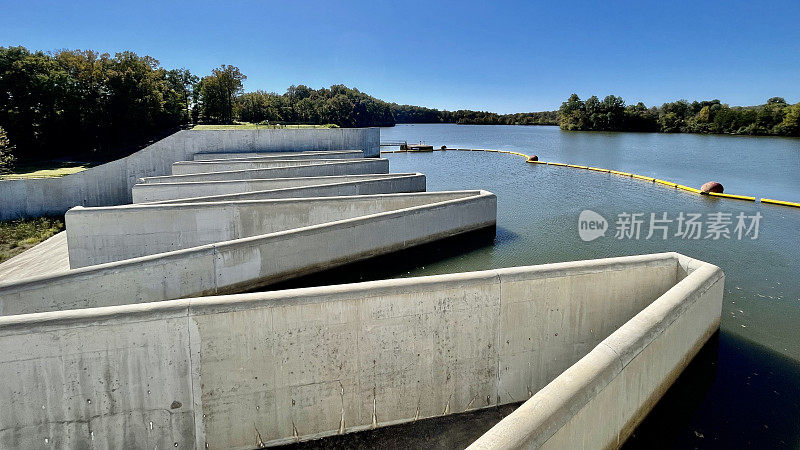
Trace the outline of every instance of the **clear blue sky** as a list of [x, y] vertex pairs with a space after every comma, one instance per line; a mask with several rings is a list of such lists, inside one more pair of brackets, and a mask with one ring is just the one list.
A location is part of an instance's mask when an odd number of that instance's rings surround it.
[[238, 66], [248, 77], [244, 88], [283, 92], [290, 84], [305, 84], [316, 88], [342, 83], [385, 100], [448, 109], [479, 109], [505, 113], [554, 109], [573, 91], [581, 96], [614, 94], [623, 96], [628, 103], [642, 101], [649, 105], [680, 99], [720, 99], [733, 105], [761, 104], [770, 96], [782, 96], [791, 102], [800, 101], [800, 1], [694, 1], [492, 2], [488, 1], [424, 2], [392, 1], [337, 2], [285, 1], [278, 2], [194, 1], [69, 1], [0, 0], [0, 46], [21, 45], [37, 50], [92, 49], [109, 52], [130, 50], [155, 57], [167, 68], [185, 67], [201, 75], [224, 63]]

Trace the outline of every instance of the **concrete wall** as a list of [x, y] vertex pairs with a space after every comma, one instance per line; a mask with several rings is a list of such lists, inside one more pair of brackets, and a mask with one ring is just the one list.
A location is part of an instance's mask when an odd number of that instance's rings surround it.
[[599, 449], [620, 447], [663, 395], [704, 344], [719, 328], [725, 277], [718, 267], [678, 255], [680, 275], [684, 277], [679, 283], [606, 338], [575, 364], [570, 367], [471, 445], [470, 449], [569, 448]]
[[[603, 371], [573, 371], [600, 352], [618, 368], [631, 367], [641, 378], [629, 378], [618, 372], [627, 389], [609, 392], [617, 402], [593, 411], [594, 421], [570, 434], [587, 440], [564, 448], [597, 447], [605, 443], [593, 433], [618, 426], [618, 411], [639, 405], [648, 395], [649, 380], [669, 380], [677, 365], [673, 355], [688, 355], [686, 347], [696, 348], [705, 335], [682, 335], [683, 330], [714, 330], [719, 320], [723, 279], [719, 269], [707, 264], [684, 278], [677, 254], [661, 254], [303, 289], [0, 318], [0, 346], [10, 350], [0, 353], [0, 397], [8, 400], [0, 414], [0, 447], [35, 447], [44, 443], [61, 447], [143, 447], [249, 448], [352, 431], [523, 400], [567, 369], [576, 384]], [[587, 405], [605, 399], [606, 390], [598, 389], [581, 394]], [[611, 353], [607, 344], [633, 342], [615, 347], [639, 352]], [[557, 415], [561, 409], [540, 408], [538, 415]], [[566, 385], [562, 394], [570, 399], [575, 390]], [[581, 418], [583, 410], [571, 409], [574, 418]]]
[[131, 199], [130, 188], [142, 177], [170, 174], [172, 163], [182, 160], [190, 160], [197, 152], [235, 152], [306, 150], [363, 150], [367, 157], [379, 156], [380, 129], [376, 128], [343, 129], [239, 130], [214, 131], [210, 130], [186, 130], [178, 132], [147, 147], [127, 157], [74, 174], [58, 178], [0, 181], [0, 220], [7, 220], [23, 217], [35, 217], [48, 214], [62, 214], [75, 205], [102, 206], [129, 203]]
[[393, 174], [383, 173], [379, 174], [347, 175], [314, 177], [280, 178], [212, 181], [208, 182], [183, 182], [140, 184], [133, 186], [132, 191], [133, 202], [138, 203], [179, 199], [228, 194], [235, 194], [259, 191], [269, 191], [281, 189], [329, 185], [343, 183], [360, 183], [370, 181], [394, 179], [402, 179], [410, 174]]
[[[311, 186], [265, 190], [247, 190], [248, 192], [174, 199], [155, 202], [160, 204], [250, 200], [277, 198], [324, 197], [416, 192], [424, 192], [426, 188], [426, 176], [417, 172], [416, 174], [387, 174], [383, 177], [349, 182], [328, 183]], [[164, 186], [158, 184], [141, 186]]]
[[389, 160], [373, 158], [369, 159], [332, 161], [299, 166], [256, 169], [234, 170], [218, 172], [180, 175], [169, 175], [153, 177], [144, 177], [139, 179], [139, 183], [189, 182], [198, 181], [214, 181], [243, 179], [276, 178], [307, 177], [342, 175], [385, 173], [389, 172]]
[[223, 202], [176, 204], [144, 204], [89, 208], [77, 207], [66, 212], [67, 237], [70, 268], [77, 268], [199, 246], [207, 244], [261, 235], [353, 218], [478, 196], [481, 191], [451, 191], [449, 192], [407, 193], [334, 197], [227, 201]]
[[240, 239], [138, 258], [75, 269], [66, 272], [0, 284], [0, 314], [4, 315], [160, 301], [198, 295], [240, 292], [284, 280], [458, 234], [494, 225], [496, 218], [496, 196], [482, 190], [477, 196], [366, 216], [260, 236]]
[[373, 161], [373, 159], [357, 159], [353, 158], [329, 159], [282, 159], [264, 158], [266, 159], [202, 161], [180, 161], [173, 164], [172, 169], [172, 175], [177, 175], [194, 174], [227, 171], [233, 171], [253, 169], [273, 168], [290, 167], [323, 164], [333, 162], [337, 162], [346, 161], [350, 162], [361, 161]]
[[295, 152], [261, 152], [239, 153], [198, 153], [194, 155], [193, 161], [243, 160], [280, 159], [305, 159], [320, 158], [333, 159], [364, 158], [364, 152], [360, 150], [342, 150], [340, 151]]

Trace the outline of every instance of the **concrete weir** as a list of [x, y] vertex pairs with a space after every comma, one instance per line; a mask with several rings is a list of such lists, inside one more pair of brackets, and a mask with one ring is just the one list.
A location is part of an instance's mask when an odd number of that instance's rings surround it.
[[668, 253], [363, 283], [13, 316], [0, 318], [0, 395], [5, 407], [0, 410], [0, 447], [31, 448], [46, 442], [57, 447], [131, 447], [255, 448], [522, 401], [523, 405], [472, 445], [476, 448], [603, 448], [619, 446], [719, 324], [724, 278], [718, 267], [674, 253]]
[[[415, 206], [281, 231], [213, 243], [113, 262], [72, 269], [67, 271], [0, 284], [0, 314], [4, 315], [168, 300], [190, 296], [237, 292], [262, 286], [477, 229], [494, 226], [496, 218], [496, 197], [489, 192], [481, 191], [477, 195]], [[217, 220], [212, 216], [200, 216], [198, 220]]]
[[[280, 198], [340, 196], [416, 192], [424, 192], [426, 188], [426, 177], [420, 173], [394, 173], [374, 175], [326, 177], [312, 177], [292, 179], [279, 179], [184, 183], [166, 183], [137, 185], [140, 189], [134, 193], [134, 203], [154, 202], [163, 204], [170, 203], [190, 203], [214, 201]], [[266, 187], [274, 187], [278, 183], [270, 184], [271, 181], [282, 182], [287, 185], [290, 180], [299, 180], [302, 186], [262, 189]], [[226, 192], [232, 192], [227, 194], [203, 195], [200, 193]], [[185, 197], [188, 195], [200, 195], [195, 197]]]
[[77, 205], [90, 206], [106, 206], [130, 202], [131, 187], [141, 178], [169, 174], [173, 162], [192, 159], [197, 153], [231, 153], [242, 154], [250, 152], [283, 152], [291, 154], [306, 152], [357, 150], [362, 151], [364, 157], [377, 157], [380, 153], [380, 130], [376, 128], [333, 128], [329, 129], [268, 129], [246, 130], [183, 130], [150, 145], [130, 156], [63, 177], [0, 181], [0, 220], [63, 214], [70, 208]]
[[342, 162], [371, 161], [375, 161], [375, 159], [356, 159], [352, 158], [346, 159], [282, 159], [265, 158], [261, 159], [233, 160], [199, 161], [183, 161], [174, 163], [172, 167], [172, 174], [177, 175], [198, 174], [214, 172], [233, 171], [253, 169], [260, 169], [290, 167]]
[[[619, 447], [720, 324], [724, 276], [718, 267], [675, 253], [635, 256], [247, 294], [241, 292], [458, 235], [496, 226], [496, 195], [482, 189], [425, 193], [426, 177], [419, 173], [389, 173], [389, 160], [377, 158], [375, 131], [341, 131], [325, 133], [275, 134], [181, 134], [181, 148], [157, 153], [162, 144], [128, 158], [129, 168], [111, 196], [103, 199], [68, 193], [45, 207], [20, 205], [7, 217], [68, 207], [65, 231], [0, 265], [0, 448], [58, 447], [63, 448], [252, 448], [277, 445], [512, 403], [525, 402], [472, 445], [476, 448], [605, 448]], [[88, 193], [88, 176], [71, 178]], [[94, 174], [111, 173], [99, 166]]]
[[[486, 191], [425, 192], [425, 179], [423, 174], [389, 174], [388, 160], [375, 158], [313, 159], [268, 159], [267, 165], [280, 164], [284, 167], [257, 168], [144, 178], [132, 188], [133, 205], [73, 208], [66, 213], [67, 236], [27, 260], [43, 265], [45, 255], [68, 255], [69, 270], [43, 270], [37, 276], [25, 276], [32, 272], [15, 267], [23, 258], [0, 264], [0, 271], [18, 276], [0, 282], [0, 314], [7, 315], [161, 301], [200, 295], [240, 292], [448, 237], [496, 225], [496, 196]], [[210, 162], [217, 169], [231, 168]]]
[[233, 180], [267, 178], [282, 178], [312, 176], [326, 176], [389, 173], [389, 163], [387, 159], [370, 158], [368, 159], [323, 161], [310, 164], [304, 164], [293, 166], [232, 170], [215, 172], [178, 175], [170, 175], [151, 177], [144, 177], [139, 180], [140, 183], [153, 183], [176, 182]]
[[315, 158], [334, 159], [364, 158], [364, 152], [359, 150], [341, 150], [339, 151], [310, 151], [288, 152], [259, 152], [225, 153], [198, 153], [194, 155], [193, 161], [218, 161], [222, 160], [226, 161], [249, 160], [276, 159], [281, 159], [285, 160], [292, 159], [311, 159]]
[[[455, 211], [477, 208], [474, 212], [474, 223], [459, 223], [454, 232], [464, 228], [472, 229], [494, 223], [495, 196], [485, 191], [453, 191], [447, 192], [409, 193], [369, 195], [209, 202], [127, 205], [112, 207], [74, 208], [66, 213], [67, 238], [71, 268], [77, 268], [216, 243], [275, 233], [363, 217], [373, 216], [384, 223], [384, 233], [396, 233], [392, 219], [383, 216], [388, 213], [400, 211], [416, 214], [419, 209], [440, 208]], [[421, 227], [441, 233], [444, 229], [429, 223], [419, 223]], [[335, 260], [339, 255], [330, 255]]]

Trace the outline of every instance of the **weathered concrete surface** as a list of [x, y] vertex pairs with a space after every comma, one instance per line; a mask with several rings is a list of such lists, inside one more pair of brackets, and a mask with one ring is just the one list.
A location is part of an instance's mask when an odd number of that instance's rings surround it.
[[224, 171], [205, 173], [178, 175], [169, 175], [153, 177], [140, 178], [139, 183], [158, 183], [204, 181], [237, 180], [245, 179], [309, 177], [344, 175], [389, 173], [389, 163], [388, 159], [369, 158], [371, 159], [347, 160], [339, 160], [289, 167], [266, 168]]
[[[0, 354], [0, 398], [9, 399], [0, 413], [0, 447], [36, 447], [47, 438], [56, 447], [125, 446], [134, 448], [175, 445], [199, 448], [248, 448], [362, 429], [518, 401], [547, 386], [504, 421], [475, 444], [482, 447], [526, 445], [532, 436], [551, 435], [537, 442], [570, 448], [613, 446], [618, 431], [658, 396], [719, 321], [723, 279], [719, 268], [674, 254], [660, 254], [323, 287], [0, 318], [0, 346], [9, 350]], [[518, 417], [527, 411], [539, 421]]]
[[89, 208], [77, 207], [67, 211], [66, 220], [70, 267], [77, 268], [215, 243], [261, 235], [364, 216], [479, 196], [481, 191], [434, 192], [303, 198], [231, 201], [198, 203], [142, 204]]
[[616, 448], [622, 445], [630, 434], [649, 412], [703, 345], [719, 328], [725, 276], [718, 267], [676, 254], [679, 263], [677, 284], [607, 337], [599, 344], [474, 443], [471, 449], [564, 448]]
[[496, 196], [481, 190], [479, 195], [284, 231], [70, 270], [55, 275], [34, 277], [14, 282], [0, 282], [0, 314], [4, 315], [160, 301], [198, 295], [239, 292], [440, 239], [495, 225], [496, 217]]
[[312, 159], [282, 159], [264, 158], [266, 159], [203, 161], [180, 161], [173, 164], [172, 171], [172, 175], [200, 174], [204, 173], [256, 169], [288, 167], [314, 165], [337, 162], [371, 161], [375, 159], [361, 158], [351, 158], [329, 159], [318, 158]]
[[364, 158], [364, 152], [360, 150], [343, 150], [339, 151], [302, 151], [290, 152], [286, 151], [280, 152], [252, 152], [246, 153], [242, 152], [230, 153], [198, 153], [194, 155], [194, 161], [245, 160], [278, 159], [307, 159], [318, 158], [333, 159]]
[[0, 263], [0, 282], [9, 282], [40, 275], [44, 275], [70, 270], [67, 242], [67, 236], [65, 231], [59, 233], [22, 253]]
[[[138, 184], [133, 187], [133, 202], [138, 203], [223, 195], [313, 187], [323, 187], [325, 193], [328, 187], [345, 183], [368, 184], [379, 181], [390, 182], [399, 189], [407, 189], [407, 183], [417, 187], [421, 176], [424, 191], [424, 175], [418, 173], [414, 174], [400, 174], [376, 174], [286, 178], [211, 181], [207, 182], [185, 182]], [[320, 196], [318, 195], [292, 195], [297, 197], [304, 196]], [[312, 191], [297, 191], [299, 193]]]

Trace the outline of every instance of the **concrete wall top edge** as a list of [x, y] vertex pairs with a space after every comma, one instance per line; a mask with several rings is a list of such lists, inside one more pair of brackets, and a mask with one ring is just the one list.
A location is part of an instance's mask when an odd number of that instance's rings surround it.
[[[406, 175], [399, 177], [377, 178], [373, 179], [316, 184], [306, 186], [269, 189], [250, 190], [243, 192], [227, 194], [204, 195], [193, 197], [184, 197], [175, 199], [140, 202], [137, 204], [158, 204], [193, 203], [227, 201], [236, 201], [238, 197], [242, 199], [260, 194], [287, 192], [302, 192], [306, 190], [317, 190], [327, 188], [331, 188], [353, 186], [357, 186], [374, 182], [389, 181], [410, 181], [414, 179], [421, 180], [423, 187], [419, 192], [424, 192], [425, 175], [421, 174], [416, 174], [412, 175]], [[141, 185], [144, 186], [163, 186], [163, 184], [155, 185]], [[302, 198], [301, 196], [289, 197], [292, 198]]]
[[[139, 178], [140, 182], [145, 183], [158, 183], [162, 180], [189, 180], [203, 176], [223, 174], [238, 174], [245, 175], [249, 173], [254, 173], [260, 171], [278, 171], [285, 170], [288, 168], [279, 168], [246, 169], [240, 170], [229, 170], [199, 174], [169, 175], [146, 177]], [[373, 164], [378, 161], [385, 161], [388, 165], [388, 159], [382, 158], [365, 158], [354, 160], [330, 160], [330, 162], [322, 162], [318, 164], [313, 164], [313, 166], [327, 166], [340, 165], [345, 166]], [[309, 166], [300, 166], [304, 168]]]
[[317, 202], [350, 204], [354, 201], [372, 201], [384, 199], [391, 199], [437, 197], [447, 197], [454, 200], [469, 197], [494, 195], [493, 193], [483, 190], [458, 190], [456, 191], [439, 191], [359, 195], [312, 197], [278, 198], [274, 199], [232, 200], [186, 203], [172, 203], [164, 204], [156, 202], [97, 207], [86, 207], [80, 206], [69, 209], [66, 214], [88, 214], [101, 212], [118, 211], [143, 210], [151, 211], [156, 210], [171, 210], [177, 208], [195, 209], [200, 208], [214, 208], [223, 205], [254, 205], [258, 204], [269, 205], [280, 205]]
[[377, 158], [349, 158], [345, 159], [310, 157], [311, 158], [295, 159], [289, 159], [271, 158], [262, 160], [260, 159], [246, 159], [242, 160], [238, 159], [209, 160], [189, 161], [185, 160], [172, 163], [173, 166], [178, 165], [221, 165], [233, 163], [239, 163], [243, 164], [265, 162], [271, 163], [278, 162], [299, 162], [297, 161], [307, 162], [311, 164], [316, 163], [341, 162], [368, 161], [373, 161]]
[[523, 266], [498, 269], [500, 276], [506, 281], [525, 280], [535, 277], [546, 277], [555, 276], [559, 273], [573, 273], [578, 267], [582, 272], [605, 271], [610, 269], [623, 270], [632, 266], [655, 265], [677, 265], [677, 253], [673, 252], [636, 255], [618, 258], [611, 258], [562, 262], [536, 266]]
[[334, 161], [338, 162], [347, 161], [360, 161], [367, 160], [371, 161], [377, 158], [353, 158], [341, 159], [309, 156], [308, 158], [281, 159], [279, 158], [242, 158], [220, 159], [205, 159], [197, 161], [176, 161], [171, 165], [176, 166], [209, 166], [225, 164], [239, 164], [262, 163], [266, 162], [270, 163], [279, 162], [295, 162], [300, 161], [312, 163], [315, 162], [329, 162]]
[[363, 150], [357, 149], [343, 149], [341, 150], [330, 150], [326, 151], [320, 150], [298, 150], [276, 151], [256, 151], [224, 152], [215, 151], [207, 152], [196, 152], [193, 156], [216, 155], [226, 155], [249, 154], [254, 154], [265, 155], [265, 157], [281, 156], [286, 155], [296, 156], [328, 154], [336, 154], [359, 153], [363, 154]]
[[[181, 181], [171, 182], [153, 183], [161, 186], [166, 185], [200, 184], [211, 183], [241, 183], [263, 181], [290, 180], [329, 180], [334, 181], [337, 179], [356, 178], [371, 179], [381, 179], [425, 175], [416, 171], [415, 173], [387, 173], [365, 174], [340, 175], [324, 176], [298, 177], [272, 178], [257, 178], [247, 179], [225, 180], [193, 181]], [[151, 187], [150, 184], [138, 184], [133, 186], [134, 189]]]
[[[661, 254], [629, 256], [570, 262], [568, 266], [558, 263], [418, 277], [390, 279], [347, 284], [262, 292], [189, 298], [146, 303], [7, 316], [0, 316], [0, 334], [12, 332], [16, 329], [34, 324], [56, 326], [76, 321], [92, 321], [121, 319], [130, 320], [141, 320], [142, 315], [180, 314], [184, 311], [200, 314], [215, 312], [222, 310], [259, 308], [290, 302], [314, 303], [329, 301], [328, 296], [361, 298], [365, 296], [378, 296], [385, 292], [423, 292], [437, 286], [455, 283], [462, 286], [491, 282], [504, 283], [502, 274], [512, 270], [518, 272], [527, 270], [536, 274], [554, 270], [558, 272], [569, 270], [579, 273], [602, 266], [611, 267], [629, 262], [633, 265], [643, 265], [650, 261], [647, 256], [659, 259], [672, 253]], [[683, 289], [709, 275], [699, 271], [694, 277], [682, 280], [675, 286]], [[107, 266], [111, 269], [130, 260], [74, 270], [79, 271], [97, 270], [98, 266]], [[36, 280], [27, 279], [22, 282], [9, 284], [25, 284]], [[136, 259], [159, 258], [158, 254]], [[204, 246], [213, 252], [213, 244]], [[716, 270], [716, 266], [701, 262]], [[180, 250], [172, 253], [179, 253], [187, 250]]]

